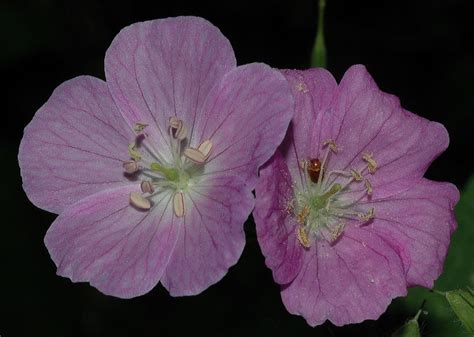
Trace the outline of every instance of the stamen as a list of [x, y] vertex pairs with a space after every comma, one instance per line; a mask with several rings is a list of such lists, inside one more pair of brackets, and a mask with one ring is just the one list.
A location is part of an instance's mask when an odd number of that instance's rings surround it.
[[335, 226], [331, 232], [331, 242], [332, 242], [336, 241], [343, 232], [345, 227], [345, 223], [344, 222], [340, 222]]
[[361, 172], [354, 169], [351, 169], [350, 171], [352, 176], [354, 179], [355, 180], [359, 182], [363, 180], [363, 176]]
[[376, 171], [377, 167], [377, 163], [373, 158], [373, 154], [371, 153], [364, 153], [362, 158], [369, 164], [367, 165], [369, 173], [374, 174]]
[[361, 213], [358, 214], [359, 220], [363, 222], [366, 222], [373, 218], [374, 218], [374, 212], [375, 210], [372, 206], [365, 214]]
[[174, 116], [171, 116], [169, 120], [170, 126], [172, 130], [172, 134], [175, 139], [181, 140], [185, 139], [187, 136], [187, 129], [184, 125], [183, 121]]
[[184, 155], [195, 163], [202, 164], [206, 161], [207, 157], [199, 150], [194, 148], [189, 147], [184, 150]]
[[311, 244], [307, 234], [304, 227], [299, 225], [296, 231], [296, 235], [299, 242], [304, 248], [310, 248]]
[[304, 225], [306, 222], [308, 216], [310, 212], [310, 209], [306, 204], [302, 209], [297, 215], [297, 221], [300, 225]]
[[372, 194], [373, 190], [372, 186], [369, 180], [365, 178], [364, 183], [366, 190], [367, 194], [370, 195]]
[[123, 162], [123, 167], [126, 172], [130, 174], [132, 174], [138, 171], [140, 168], [138, 164], [135, 160], [131, 160]]
[[154, 192], [154, 187], [151, 181], [149, 180], [145, 180], [141, 182], [140, 186], [143, 193], [150, 193], [150, 194]]
[[169, 118], [169, 122], [170, 126], [172, 129], [176, 129], [178, 128], [181, 123], [182, 125], [182, 121], [177, 118], [176, 116], [173, 116]]
[[203, 141], [198, 147], [198, 149], [204, 156], [207, 159], [209, 156], [213, 146], [212, 141], [208, 139], [208, 140]]
[[176, 192], [173, 197], [173, 206], [174, 212], [177, 217], [183, 217], [185, 213], [184, 202], [184, 198], [183, 193], [179, 192]]
[[138, 208], [146, 210], [150, 209], [151, 205], [150, 201], [142, 196], [140, 193], [136, 192], [131, 192], [130, 195], [130, 203], [134, 206]]
[[148, 125], [149, 124], [141, 123], [135, 123], [134, 128], [133, 128], [136, 133], [139, 133], [143, 131]]
[[136, 142], [133, 142], [128, 145], [128, 152], [131, 158], [132, 158], [137, 161], [138, 161], [141, 159], [141, 155], [139, 151], [136, 148]]
[[323, 142], [323, 147], [326, 146], [328, 146], [330, 150], [334, 152], [334, 153], [338, 153], [339, 149], [337, 145], [334, 140], [333, 140], [330, 139]]

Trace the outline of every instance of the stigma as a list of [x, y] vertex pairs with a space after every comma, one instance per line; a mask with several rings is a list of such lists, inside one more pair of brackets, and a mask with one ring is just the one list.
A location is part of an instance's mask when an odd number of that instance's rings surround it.
[[[288, 203], [287, 213], [293, 217], [296, 223], [295, 232], [296, 239], [303, 248], [309, 249], [315, 241], [322, 240], [335, 244], [343, 234], [347, 226], [354, 225], [360, 226], [369, 223], [375, 216], [375, 207], [367, 208], [361, 201], [371, 198], [374, 188], [367, 175], [375, 175], [377, 170], [377, 161], [372, 153], [363, 153], [357, 166], [340, 169], [329, 167], [328, 163], [331, 156], [336, 156], [344, 150], [333, 140], [327, 140], [322, 143], [322, 148], [320, 152], [324, 154], [322, 158], [307, 158], [301, 161], [299, 167], [302, 178], [301, 184], [293, 183], [294, 197]], [[337, 163], [336, 159], [331, 163]]]
[[157, 148], [150, 140], [146, 133], [146, 128], [150, 126], [145, 123], [136, 123], [133, 129], [136, 135], [135, 139], [128, 145], [128, 154], [130, 158], [122, 163], [125, 174], [138, 178], [139, 182], [140, 192], [131, 192], [129, 196], [129, 203], [138, 210], [147, 211], [151, 209], [162, 200], [164, 194], [169, 195], [174, 215], [178, 217], [185, 217], [187, 207], [191, 206], [186, 204], [186, 195], [199, 178], [213, 150], [213, 142], [209, 139], [204, 140], [194, 147], [190, 146], [191, 141], [188, 137], [188, 128], [181, 119], [173, 116], [168, 119], [168, 147]]

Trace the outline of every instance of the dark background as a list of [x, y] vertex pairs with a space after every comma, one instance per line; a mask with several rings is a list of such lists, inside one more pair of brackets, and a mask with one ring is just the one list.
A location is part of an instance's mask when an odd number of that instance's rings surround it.
[[[71, 1], [38, 0], [0, 2], [0, 63], [2, 88], [0, 166], [1, 181], [0, 288], [0, 336], [350, 336], [387, 336], [416, 311], [399, 299], [379, 321], [338, 328], [327, 323], [315, 329], [309, 328], [302, 318], [288, 314], [280, 300], [279, 291], [266, 267], [255, 238], [254, 224], [250, 219], [246, 224], [248, 242], [240, 261], [223, 280], [198, 296], [172, 299], [160, 284], [147, 295], [131, 300], [122, 300], [106, 296], [86, 284], [72, 284], [69, 280], [56, 276], [54, 266], [43, 243], [43, 237], [54, 216], [33, 206], [23, 193], [16, 156], [23, 129], [59, 83], [78, 75], [88, 74], [103, 78], [103, 57], [111, 41], [121, 28], [138, 21], [181, 15], [202, 16], [218, 26], [233, 45], [239, 64], [260, 61], [279, 68], [307, 68], [317, 22], [317, 1], [243, 1], [189, 2], [156, 0], [150, 3], [135, 1]], [[451, 146], [430, 168], [427, 175], [432, 179], [450, 181], [462, 187], [473, 172], [474, 157], [474, 70], [472, 1], [449, 0], [403, 1], [347, 1], [327, 0], [326, 27], [329, 67], [338, 80], [349, 66], [356, 63], [365, 64], [381, 88], [400, 97], [405, 108], [427, 118], [443, 123], [450, 133]], [[424, 322], [424, 336], [434, 329]]]

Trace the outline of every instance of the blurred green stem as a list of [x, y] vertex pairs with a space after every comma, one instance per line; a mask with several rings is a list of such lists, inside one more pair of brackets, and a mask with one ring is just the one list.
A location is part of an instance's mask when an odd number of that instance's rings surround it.
[[316, 37], [315, 42], [312, 53], [311, 60], [311, 67], [321, 67], [326, 68], [327, 64], [326, 59], [326, 50], [324, 38], [324, 15], [326, 3], [326, 0], [319, 0], [319, 12], [318, 25]]

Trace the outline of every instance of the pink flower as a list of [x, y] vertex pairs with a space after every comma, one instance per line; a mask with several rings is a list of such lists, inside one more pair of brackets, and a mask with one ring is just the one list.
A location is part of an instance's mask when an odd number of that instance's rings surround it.
[[277, 152], [263, 169], [255, 191], [257, 199], [254, 214], [259, 242], [268, 267], [272, 269], [275, 281], [280, 284], [283, 302], [290, 313], [303, 316], [311, 326], [315, 326], [329, 320], [337, 326], [379, 318], [394, 297], [406, 295], [407, 287], [418, 285], [430, 288], [441, 272], [452, 233], [456, 227], [453, 209], [460, 195], [453, 184], [428, 181], [423, 176], [430, 163], [448, 147], [448, 134], [441, 124], [429, 121], [404, 110], [396, 97], [381, 92], [363, 66], [353, 66], [347, 71], [339, 86], [327, 70], [283, 71], [293, 88], [296, 104], [295, 115], [285, 140]]
[[20, 148], [19, 159], [25, 192], [35, 205], [59, 215], [46, 234], [45, 243], [58, 269], [58, 274], [77, 282], [87, 282], [106, 294], [124, 298], [134, 297], [149, 292], [160, 280], [173, 296], [197, 294], [221, 279], [241, 255], [245, 242], [243, 224], [253, 209], [254, 199], [251, 193], [256, 183], [258, 167], [270, 158], [283, 138], [292, 116], [293, 99], [288, 83], [281, 73], [262, 64], [251, 64], [237, 67], [232, 47], [218, 29], [203, 19], [194, 17], [180, 17], [137, 23], [123, 29], [113, 41], [105, 56], [106, 83], [94, 77], [79, 76], [59, 86], [27, 127]]

